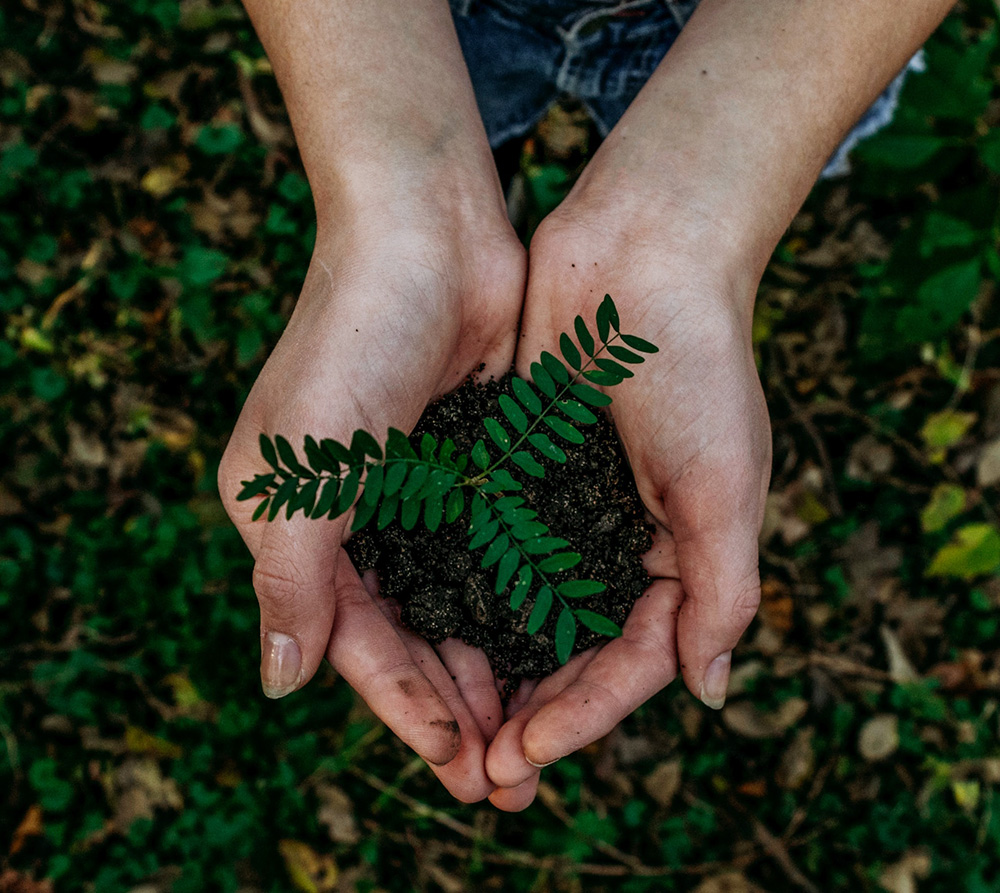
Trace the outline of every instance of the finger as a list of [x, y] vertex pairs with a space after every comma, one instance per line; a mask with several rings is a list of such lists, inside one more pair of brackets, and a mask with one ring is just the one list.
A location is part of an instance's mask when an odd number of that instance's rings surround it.
[[446, 788], [453, 796], [465, 803], [479, 802], [490, 794], [495, 787], [486, 776], [484, 767], [486, 744], [474, 717], [466, 704], [449, 671], [443, 664], [434, 648], [422, 637], [405, 628], [399, 618], [399, 605], [394, 601], [377, 596], [377, 578], [374, 571], [368, 571], [364, 578], [365, 586], [377, 607], [390, 623], [413, 660], [437, 691], [458, 722], [461, 738], [460, 750], [447, 764], [439, 766], [431, 765], [431, 769]]
[[458, 639], [450, 638], [439, 644], [436, 650], [478, 726], [486, 743], [492, 741], [503, 721], [503, 711], [493, 671], [486, 655], [481, 649], [471, 647]]
[[413, 660], [407, 648], [362, 584], [346, 553], [341, 553], [337, 576], [337, 611], [327, 653], [329, 662], [397, 736], [431, 765], [444, 765], [458, 754], [462, 741], [459, 723], [436, 689]]
[[538, 685], [538, 680], [534, 679], [528, 679], [521, 682], [504, 709], [505, 720], [509, 720], [525, 706], [536, 689]]
[[595, 656], [598, 649], [591, 649], [575, 657], [553, 674], [539, 682], [522, 707], [513, 714], [501, 728], [487, 750], [486, 767], [488, 776], [498, 787], [515, 788], [530, 779], [541, 766], [533, 765], [526, 760], [522, 742], [524, 729], [535, 714], [576, 679]]
[[[679, 569], [686, 596], [678, 618], [677, 643], [680, 665], [687, 687], [710, 708], [721, 709], [727, 693], [732, 650], [753, 619], [760, 601], [758, 557], [759, 508], [761, 489], [755, 481], [746, 490], [746, 496], [739, 498], [744, 476], [738, 475], [730, 487], [718, 482], [701, 488], [695, 480], [686, 483], [686, 488], [697, 487], [704, 495], [693, 499], [686, 493], [668, 500], [667, 509], [672, 521]], [[725, 502], [718, 499], [720, 494], [726, 496]]]
[[252, 583], [260, 606], [261, 660], [260, 672], [264, 693], [271, 698], [280, 698], [301, 687], [312, 677], [324, 656], [335, 614], [335, 583], [341, 525], [297, 517], [290, 520], [281, 519], [265, 525], [257, 545]]
[[671, 580], [655, 580], [633, 608], [620, 637], [603, 646], [576, 679], [536, 713], [525, 726], [522, 739], [524, 758], [535, 766], [547, 765], [589, 744], [608, 733], [625, 717], [677, 676], [675, 641], [677, 613], [683, 597], [680, 584]]
[[527, 808], [533, 801], [536, 795], [540, 778], [540, 772], [536, 770], [533, 776], [515, 788], [498, 788], [490, 795], [489, 800], [494, 807], [506, 812], [519, 812]]

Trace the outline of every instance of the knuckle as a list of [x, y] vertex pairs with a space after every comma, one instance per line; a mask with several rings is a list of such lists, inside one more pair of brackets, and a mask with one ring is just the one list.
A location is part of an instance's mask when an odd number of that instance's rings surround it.
[[[290, 560], [272, 551], [264, 554], [255, 564], [253, 572], [253, 586], [260, 602], [270, 611], [283, 616], [292, 615], [307, 609], [307, 605], [323, 593], [324, 587], [322, 581], [316, 580], [307, 575]], [[332, 597], [332, 581], [330, 581], [330, 593]]]

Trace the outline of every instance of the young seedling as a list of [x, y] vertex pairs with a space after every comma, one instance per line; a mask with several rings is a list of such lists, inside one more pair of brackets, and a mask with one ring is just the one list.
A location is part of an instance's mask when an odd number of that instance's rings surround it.
[[500, 418], [483, 419], [487, 439], [479, 439], [468, 454], [458, 452], [450, 437], [442, 442], [425, 432], [417, 449], [403, 432], [390, 427], [384, 446], [365, 430], [354, 431], [349, 447], [333, 439], [304, 438], [304, 462], [284, 437], [260, 435], [261, 454], [273, 470], [244, 482], [238, 500], [261, 498], [252, 518], [274, 520], [283, 508], [287, 519], [300, 511], [309, 518], [336, 518], [356, 506], [352, 532], [373, 521], [380, 531], [396, 518], [406, 531], [421, 523], [432, 533], [443, 523], [454, 523], [469, 505], [469, 550], [484, 550], [481, 567], [497, 567], [494, 591], [499, 598], [510, 588], [509, 604], [515, 611], [533, 597], [527, 628], [529, 636], [539, 632], [557, 601], [561, 608], [555, 625], [555, 652], [560, 664], [568, 660], [575, 645], [578, 622], [597, 633], [611, 637], [622, 635], [618, 625], [598, 612], [572, 606], [573, 600], [597, 595], [607, 588], [602, 580], [572, 579], [554, 583], [550, 576], [573, 569], [582, 559], [565, 538], [557, 537], [517, 493], [523, 489], [509, 466], [539, 479], [546, 475], [541, 459], [566, 463], [566, 453], [550, 435], [574, 445], [586, 440], [577, 426], [596, 422], [594, 410], [611, 404], [611, 398], [591, 385], [610, 387], [634, 375], [624, 364], [642, 364], [644, 354], [659, 350], [644, 339], [620, 332], [618, 311], [607, 294], [596, 312], [596, 340], [580, 315], [573, 321], [578, 347], [566, 332], [560, 335], [559, 344], [564, 363], [547, 351], [531, 367], [531, 381], [514, 376], [510, 382], [514, 397], [502, 393], [497, 400]]

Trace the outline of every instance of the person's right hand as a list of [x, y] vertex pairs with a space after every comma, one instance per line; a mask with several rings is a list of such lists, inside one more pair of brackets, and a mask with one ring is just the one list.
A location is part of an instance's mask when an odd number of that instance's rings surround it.
[[467, 217], [448, 208], [440, 196], [402, 201], [400, 207], [379, 210], [377, 221], [354, 219], [331, 235], [321, 232], [297, 306], [284, 333], [246, 401], [219, 469], [219, 485], [224, 504], [255, 559], [254, 584], [261, 610], [262, 684], [269, 697], [282, 697], [307, 683], [325, 656], [384, 722], [429, 763], [453, 795], [469, 803], [487, 797], [494, 788], [484, 773], [485, 747], [497, 731], [502, 713], [492, 672], [483, 653], [451, 639], [436, 649], [399, 627], [389, 606], [373, 593], [372, 579], [362, 581], [342, 547], [352, 514], [333, 520], [249, 520], [257, 501], [235, 501], [241, 482], [266, 469], [258, 445], [259, 433], [284, 436], [299, 450], [306, 434], [349, 442], [354, 429], [363, 428], [383, 442], [389, 426], [410, 432], [428, 403], [474, 374], [502, 375], [511, 365], [526, 273], [526, 257], [504, 215], [498, 188], [497, 213]]

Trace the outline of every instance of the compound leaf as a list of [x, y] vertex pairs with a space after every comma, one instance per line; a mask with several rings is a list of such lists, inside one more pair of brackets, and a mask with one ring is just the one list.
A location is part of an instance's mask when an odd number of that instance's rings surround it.
[[262, 455], [266, 462], [270, 465], [277, 471], [280, 468], [274, 446], [266, 434], [262, 433], [259, 436], [259, 442]]
[[612, 404], [612, 398], [602, 392], [597, 390], [586, 384], [580, 383], [570, 386], [570, 394], [578, 400], [591, 406], [598, 407], [606, 406]]
[[551, 398], [556, 394], [556, 383], [547, 370], [539, 362], [533, 362], [530, 367], [531, 376], [534, 383], [544, 395]]
[[554, 380], [557, 384], [564, 385], [570, 381], [570, 374], [561, 361], [552, 354], [544, 350], [540, 356], [540, 360], [544, 368]]
[[260, 495], [270, 488], [275, 482], [276, 474], [273, 473], [264, 475], [256, 475], [252, 481], [242, 481], [243, 488], [237, 496], [237, 501], [243, 501]]
[[510, 604], [511, 610], [517, 611], [524, 602], [530, 589], [533, 578], [533, 572], [531, 566], [525, 565], [520, 568], [516, 582], [510, 598]]
[[542, 560], [538, 564], [538, 569], [544, 573], [554, 573], [564, 571], [576, 566], [582, 559], [578, 553], [572, 552], [562, 552], [550, 556]]
[[297, 481], [293, 478], [289, 478], [280, 485], [271, 499], [268, 514], [268, 521], [273, 521], [283, 505], [285, 505], [295, 492], [297, 487]]
[[549, 532], [547, 526], [543, 523], [532, 520], [514, 524], [511, 528], [512, 535], [517, 539], [524, 541], [530, 541], [537, 537], [543, 536]]
[[622, 334], [621, 337], [624, 343], [635, 350], [646, 353], [652, 354], [658, 352], [659, 348], [653, 344], [635, 335]]
[[634, 373], [626, 367], [615, 361], [601, 358], [596, 358], [594, 361], [598, 368], [605, 372], [618, 375], [622, 378], [629, 378], [634, 377]]
[[606, 584], [600, 581], [588, 580], [571, 580], [558, 584], [557, 589], [558, 593], [564, 597], [569, 598], [582, 598], [598, 594], [606, 589]]
[[495, 519], [490, 520], [477, 530], [470, 541], [468, 547], [471, 551], [477, 549], [492, 541], [499, 531], [499, 522]]
[[318, 444], [313, 437], [306, 435], [304, 442], [304, 450], [308, 461], [312, 469], [316, 472], [324, 471], [329, 471], [335, 474], [339, 474], [339, 464], [323, 452]]
[[545, 416], [543, 419], [546, 425], [558, 435], [564, 439], [575, 444], [580, 444], [584, 443], [585, 438], [579, 431], [567, 422], [560, 418], [553, 416]]
[[556, 655], [560, 664], [565, 664], [572, 653], [576, 639], [577, 627], [575, 618], [571, 609], [564, 607], [557, 620], [554, 640]]
[[620, 361], [632, 364], [639, 364], [644, 362], [645, 358], [634, 352], [618, 345], [609, 345], [608, 350], [610, 354]]
[[526, 541], [522, 544], [522, 551], [528, 554], [545, 554], [553, 552], [556, 549], [569, 547], [570, 543], [562, 538], [542, 535]]
[[335, 506], [331, 511], [330, 516], [331, 519], [347, 512], [353, 504], [358, 492], [360, 481], [360, 474], [358, 470], [354, 468], [345, 478]]
[[406, 459], [413, 459], [417, 458], [417, 453], [413, 448], [408, 438], [401, 430], [389, 427], [388, 431], [385, 449], [385, 455], [387, 459], [395, 458]]
[[520, 556], [516, 548], [511, 548], [503, 555], [498, 565], [497, 577], [495, 585], [495, 594], [500, 595], [508, 585], [512, 577], [520, 565]]
[[320, 441], [320, 448], [334, 460], [350, 467], [354, 467], [360, 464], [347, 447], [338, 441], [327, 438]]
[[433, 435], [426, 431], [422, 436], [420, 447], [420, 456], [426, 462], [433, 461], [435, 452], [437, 447], [437, 442]]
[[288, 517], [301, 508], [306, 516], [310, 516], [316, 499], [318, 489], [321, 482], [318, 478], [314, 478], [306, 483], [293, 499], [289, 500], [288, 507]]
[[419, 492], [428, 479], [430, 472], [429, 466], [424, 465], [414, 466], [401, 490], [401, 498], [405, 501], [409, 500]]
[[541, 432], [536, 432], [529, 435], [528, 441], [546, 457], [560, 463], [565, 463], [567, 459], [566, 453], [562, 449], [552, 442], [550, 438], [545, 434]]
[[541, 400], [526, 380], [515, 376], [510, 382], [516, 398], [528, 411], [534, 414], [540, 414], [543, 408]]
[[553, 603], [553, 591], [547, 586], [543, 586], [538, 593], [527, 623], [527, 633], [530, 635], [537, 633], [546, 620]]
[[593, 631], [605, 636], [614, 637], [618, 637], [622, 635], [622, 630], [617, 624], [600, 614], [584, 609], [577, 609], [575, 612], [576, 618], [587, 627]]
[[384, 484], [383, 491], [385, 496], [391, 496], [397, 493], [402, 486], [407, 474], [408, 466], [404, 461], [389, 461], [386, 465]]
[[509, 435], [500, 423], [496, 420], [492, 418], [484, 418], [483, 422], [486, 429], [487, 433], [493, 441], [501, 450], [505, 451], [509, 450], [511, 443]]
[[434, 533], [440, 527], [444, 512], [444, 502], [441, 495], [434, 493], [427, 500], [424, 504], [424, 523], [430, 533]]
[[449, 495], [445, 508], [445, 519], [448, 524], [453, 523], [461, 514], [463, 510], [465, 500], [462, 488], [455, 488]]
[[384, 470], [382, 465], [374, 465], [369, 471], [364, 482], [364, 489], [361, 501], [373, 504], [377, 503], [382, 493], [384, 478]]
[[597, 421], [596, 415], [590, 410], [573, 399], [558, 401], [556, 404], [560, 410], [572, 419], [583, 424], [591, 424]]
[[502, 491], [520, 491], [524, 488], [506, 469], [496, 469], [492, 474], [492, 481], [499, 485]]
[[514, 428], [520, 433], [524, 433], [527, 429], [528, 423], [527, 417], [521, 408], [512, 398], [505, 394], [501, 394], [498, 398], [498, 403], [501, 409]]
[[254, 511], [251, 517], [251, 521], [255, 521], [262, 517], [269, 505], [271, 497], [269, 496], [260, 502]]
[[473, 447], [471, 453], [472, 460], [481, 470], [485, 470], [490, 465], [490, 457], [488, 452], [482, 439], [478, 439]]
[[414, 499], [406, 500], [404, 499], [400, 513], [400, 523], [402, 528], [408, 531], [414, 528], [420, 516], [421, 504], [420, 500]]
[[286, 439], [280, 435], [275, 435], [275, 442], [280, 458], [292, 472], [302, 477], [314, 477], [313, 472], [300, 463], [296, 456], [294, 450]]
[[378, 505], [377, 501], [368, 502], [363, 498], [357, 502], [354, 518], [351, 525], [351, 531], [356, 532], [366, 525], [374, 515]]
[[545, 470], [534, 458], [531, 454], [524, 450], [520, 450], [513, 453], [510, 458], [515, 464], [532, 477], [541, 478], [545, 476]]
[[313, 518], [319, 518], [326, 514], [333, 508], [339, 494], [340, 480], [337, 478], [328, 478], [324, 483], [320, 496], [313, 510], [312, 515]]
[[377, 529], [382, 530], [390, 524], [394, 518], [400, 502], [399, 495], [386, 496], [382, 499], [378, 514]]
[[567, 363], [574, 369], [579, 370], [582, 365], [581, 357], [579, 351], [570, 338], [566, 333], [561, 333], [559, 342], [561, 352]]
[[481, 561], [481, 567], [485, 569], [491, 566], [499, 561], [507, 551], [509, 544], [509, 536], [505, 533], [501, 533], [498, 537], [491, 542], [484, 555]]
[[383, 456], [381, 447], [372, 435], [362, 429], [357, 429], [353, 434], [349, 449], [352, 455], [356, 457], [356, 461], [364, 462], [365, 455], [370, 456], [376, 460], [381, 460]]
[[574, 322], [574, 327], [577, 338], [581, 348], [587, 356], [593, 356], [595, 349], [595, 342], [584, 321], [582, 316], [576, 315]]
[[599, 370], [589, 370], [583, 373], [583, 376], [589, 381], [602, 386], [614, 386], [621, 383], [622, 377], [605, 371]]

